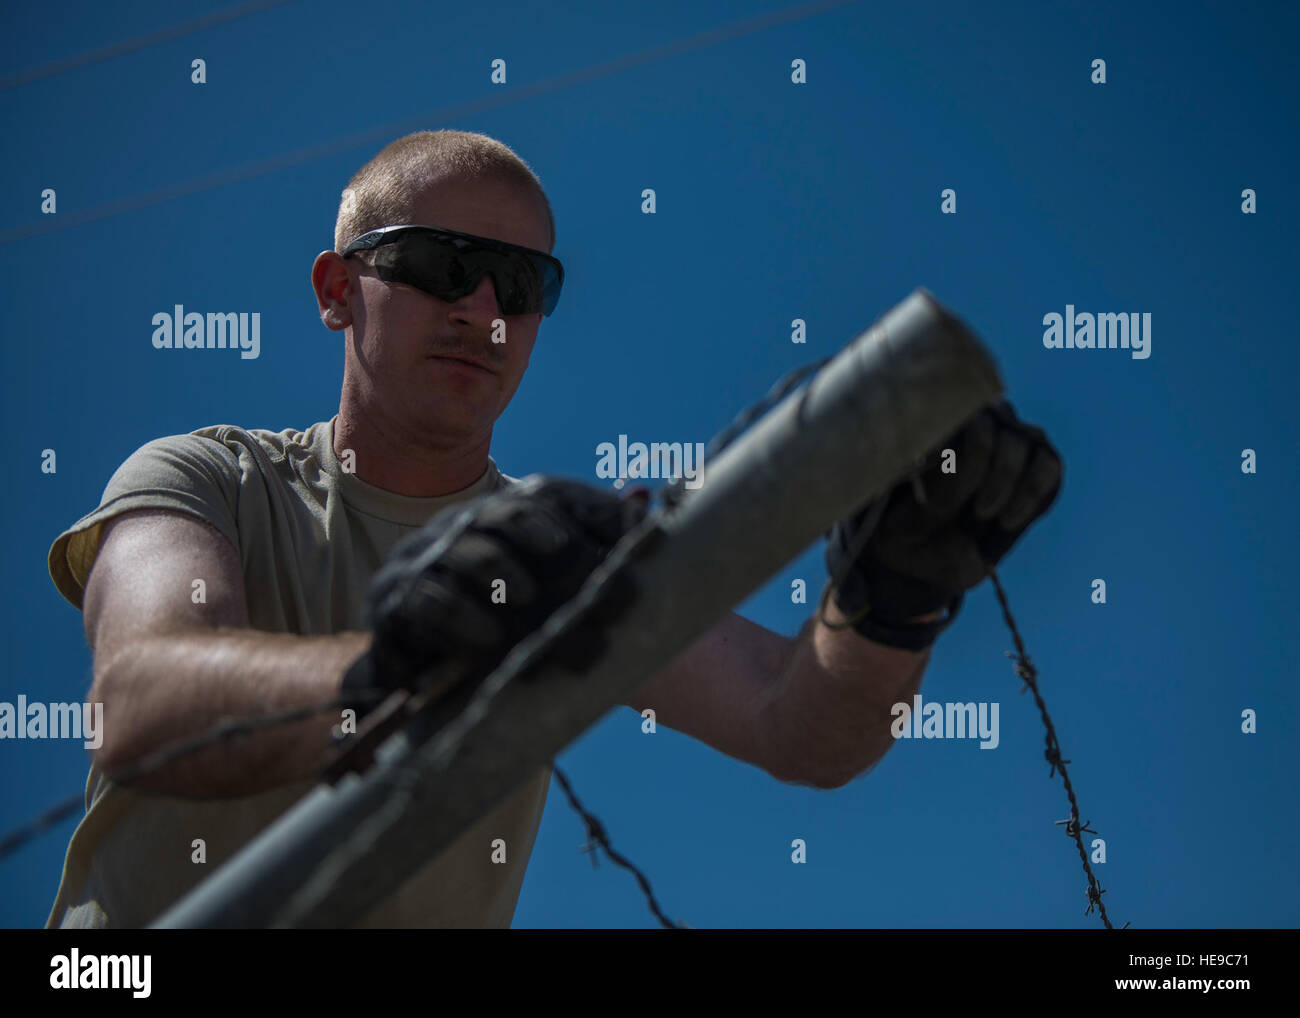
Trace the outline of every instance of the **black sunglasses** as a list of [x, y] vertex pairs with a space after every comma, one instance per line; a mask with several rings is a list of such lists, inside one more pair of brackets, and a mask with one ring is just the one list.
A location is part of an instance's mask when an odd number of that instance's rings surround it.
[[491, 275], [503, 315], [542, 313], [549, 317], [558, 303], [564, 276], [563, 264], [549, 254], [513, 244], [430, 226], [400, 225], [371, 230], [354, 240], [342, 253], [345, 258], [358, 251], [374, 250], [374, 268], [382, 280], [410, 285], [450, 302], [475, 290], [484, 274]]

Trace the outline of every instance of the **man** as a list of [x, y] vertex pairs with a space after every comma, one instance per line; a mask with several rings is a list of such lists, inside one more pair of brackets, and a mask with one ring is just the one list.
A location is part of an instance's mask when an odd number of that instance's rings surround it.
[[[481, 135], [442, 130], [399, 138], [358, 171], [342, 196], [333, 249], [317, 256], [311, 274], [323, 324], [348, 336], [338, 416], [299, 433], [216, 426], [147, 443], [114, 473], [99, 507], [57, 538], [50, 552], [51, 575], [63, 595], [82, 610], [95, 665], [90, 700], [104, 703], [104, 738], [87, 780], [88, 813], [74, 833], [48, 927], [134, 927], [149, 924], [310, 788], [332, 750], [335, 714], [214, 746], [126, 785], [110, 778], [151, 751], [206, 730], [222, 718], [257, 716], [353, 694], [366, 707], [365, 687], [414, 688], [438, 662], [462, 661], [487, 669], [571, 594], [639, 514], [634, 503], [577, 482], [551, 482], [524, 498], [489, 455], [492, 427], [521, 383], [543, 317], [555, 308], [563, 271], [552, 259], [554, 220], [540, 183], [510, 149]], [[917, 690], [931, 643], [984, 572], [1056, 498], [1061, 464], [1043, 436], [1001, 405], [979, 415], [948, 443], [959, 457], [956, 475], [926, 465], [919, 504], [912, 485], [898, 486], [863, 550], [850, 547], [867, 507], [832, 532], [827, 559], [841, 583], [824, 612], [792, 641], [733, 614], [648, 681], [626, 706], [654, 706], [660, 721], [787, 781], [834, 789], [871, 766], [889, 748], [889, 707]], [[509, 927], [551, 776], [546, 767], [392, 895], [376, 903], [359, 925], [397, 927]], [[474, 523], [431, 565], [421, 557], [446, 530], [449, 507], [475, 504]], [[561, 650], [573, 661], [596, 653], [600, 620], [594, 620]], [[507, 580], [508, 608], [490, 602], [492, 580]], [[493, 864], [491, 845], [498, 837], [507, 843], [507, 865]]]

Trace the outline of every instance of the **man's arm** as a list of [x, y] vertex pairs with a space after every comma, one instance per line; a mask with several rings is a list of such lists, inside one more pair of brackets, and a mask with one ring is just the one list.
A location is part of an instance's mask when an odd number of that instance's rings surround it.
[[[626, 704], [639, 712], [653, 707], [657, 722], [692, 736], [733, 757], [757, 765], [780, 780], [826, 789], [839, 787], [877, 762], [892, 745], [890, 708], [897, 701], [909, 702], [920, 684], [930, 651], [914, 652], [877, 644], [848, 629], [831, 629], [812, 617], [794, 640], [786, 638], [732, 612], [636, 691]], [[833, 623], [843, 620], [831, 598], [825, 614]], [[943, 613], [932, 613], [917, 620], [931, 620]]]
[[[893, 745], [891, 708], [897, 702], [908, 702], [919, 689], [930, 658], [930, 650], [915, 652], [872, 642], [848, 628], [832, 629], [813, 616], [802, 628], [776, 681], [770, 684], [754, 711], [757, 737], [776, 766], [770, 769], [779, 778], [824, 789], [839, 788], [875, 765]], [[825, 609], [826, 618], [835, 624], [845, 620], [831, 597]], [[932, 621], [943, 616], [941, 611], [912, 618], [913, 622]]]
[[[337, 698], [343, 673], [369, 647], [370, 633], [346, 632], [317, 638], [250, 630], [241, 568], [235, 547], [214, 527], [184, 513], [137, 509], [110, 520], [86, 585], [83, 611], [87, 638], [93, 652], [94, 680], [89, 700], [104, 703], [104, 739], [93, 759], [108, 776], [153, 750], [202, 733], [223, 718], [253, 717]], [[249, 795], [318, 773], [328, 756], [338, 712], [326, 712], [314, 718], [217, 743], [130, 784], [134, 789], [205, 800]], [[191, 595], [194, 579], [204, 580], [206, 603], [194, 604]]]
[[[862, 506], [832, 528], [827, 545], [827, 571], [848, 585], [827, 599], [826, 614], [832, 625], [845, 621], [839, 605], [860, 619], [856, 628], [830, 628], [814, 616], [792, 642], [732, 615], [640, 688], [628, 706], [653, 707], [665, 723], [764, 769], [782, 780], [829, 788], [839, 787], [877, 762], [892, 745], [893, 704], [909, 701], [919, 687], [930, 654], [879, 643], [924, 644], [954, 618], [965, 592], [977, 586], [1059, 494], [1064, 471], [1061, 459], [1040, 428], [1020, 421], [1010, 403], [1002, 399], [980, 411], [928, 454], [920, 468], [890, 492]], [[871, 540], [858, 548], [859, 534], [869, 534]]]

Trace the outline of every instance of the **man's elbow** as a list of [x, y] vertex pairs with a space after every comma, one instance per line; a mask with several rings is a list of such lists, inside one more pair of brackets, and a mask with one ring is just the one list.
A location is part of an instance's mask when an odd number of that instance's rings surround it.
[[97, 734], [97, 744], [90, 748], [90, 756], [95, 767], [106, 775], [122, 767], [123, 752], [122, 725], [116, 724], [117, 714], [109, 707], [114, 706], [116, 685], [108, 668], [95, 667], [95, 676], [87, 698], [90, 703], [103, 705], [103, 716], [105, 720]]
[[838, 789], [847, 785], [856, 778], [871, 768], [869, 767], [849, 772], [841, 771], [820, 774], [808, 782], [809, 786], [826, 791]]
[[773, 773], [773, 777], [785, 784], [794, 785], [824, 791], [833, 790], [844, 786], [850, 779], [829, 778], [818, 776], [781, 776]]
[[831, 790], [844, 786], [852, 776], [845, 774], [842, 760], [826, 751], [828, 747], [820, 745], [814, 749], [805, 739], [794, 740], [788, 728], [777, 725], [771, 711], [758, 714], [752, 721], [753, 735], [750, 742], [750, 752], [744, 757], [781, 783], [823, 790]]
[[802, 761], [796, 765], [787, 765], [780, 768], [766, 768], [771, 775], [784, 783], [830, 791], [841, 788], [872, 771], [892, 745], [892, 741], [866, 758], [860, 754], [850, 761], [842, 759], [816, 762]]
[[822, 790], [832, 790], [842, 787], [850, 782], [854, 775], [827, 769], [819, 769], [809, 766], [805, 760], [798, 765], [768, 766], [763, 768], [767, 773], [781, 783]]
[[788, 783], [796, 784], [802, 786], [824, 791], [828, 791], [843, 787], [848, 781], [835, 778], [810, 778], [806, 779], [797, 779]]
[[131, 689], [130, 668], [105, 667], [96, 669], [89, 697], [91, 704], [102, 704], [102, 721], [97, 737], [97, 745], [90, 747], [90, 756], [94, 765], [101, 773], [115, 782], [133, 788], [134, 781], [121, 781], [121, 775], [137, 764], [153, 748], [142, 743], [143, 734], [139, 721], [139, 711], [130, 709], [133, 695], [138, 698], [138, 690]]

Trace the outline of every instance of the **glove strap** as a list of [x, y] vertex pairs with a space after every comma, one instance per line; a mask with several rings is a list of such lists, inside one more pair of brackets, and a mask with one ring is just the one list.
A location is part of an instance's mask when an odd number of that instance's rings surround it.
[[[897, 623], [887, 623], [871, 618], [871, 607], [870, 603], [854, 614], [846, 617], [843, 622], [835, 623], [825, 617], [825, 609], [833, 584], [828, 580], [819, 604], [818, 618], [821, 623], [832, 629], [851, 628], [860, 635], [877, 643], [912, 651], [921, 651], [931, 646], [942, 631], [954, 621], [964, 601], [964, 593], [957, 594], [947, 603], [947, 617], [927, 622]], [[836, 606], [840, 607], [837, 595]]]

